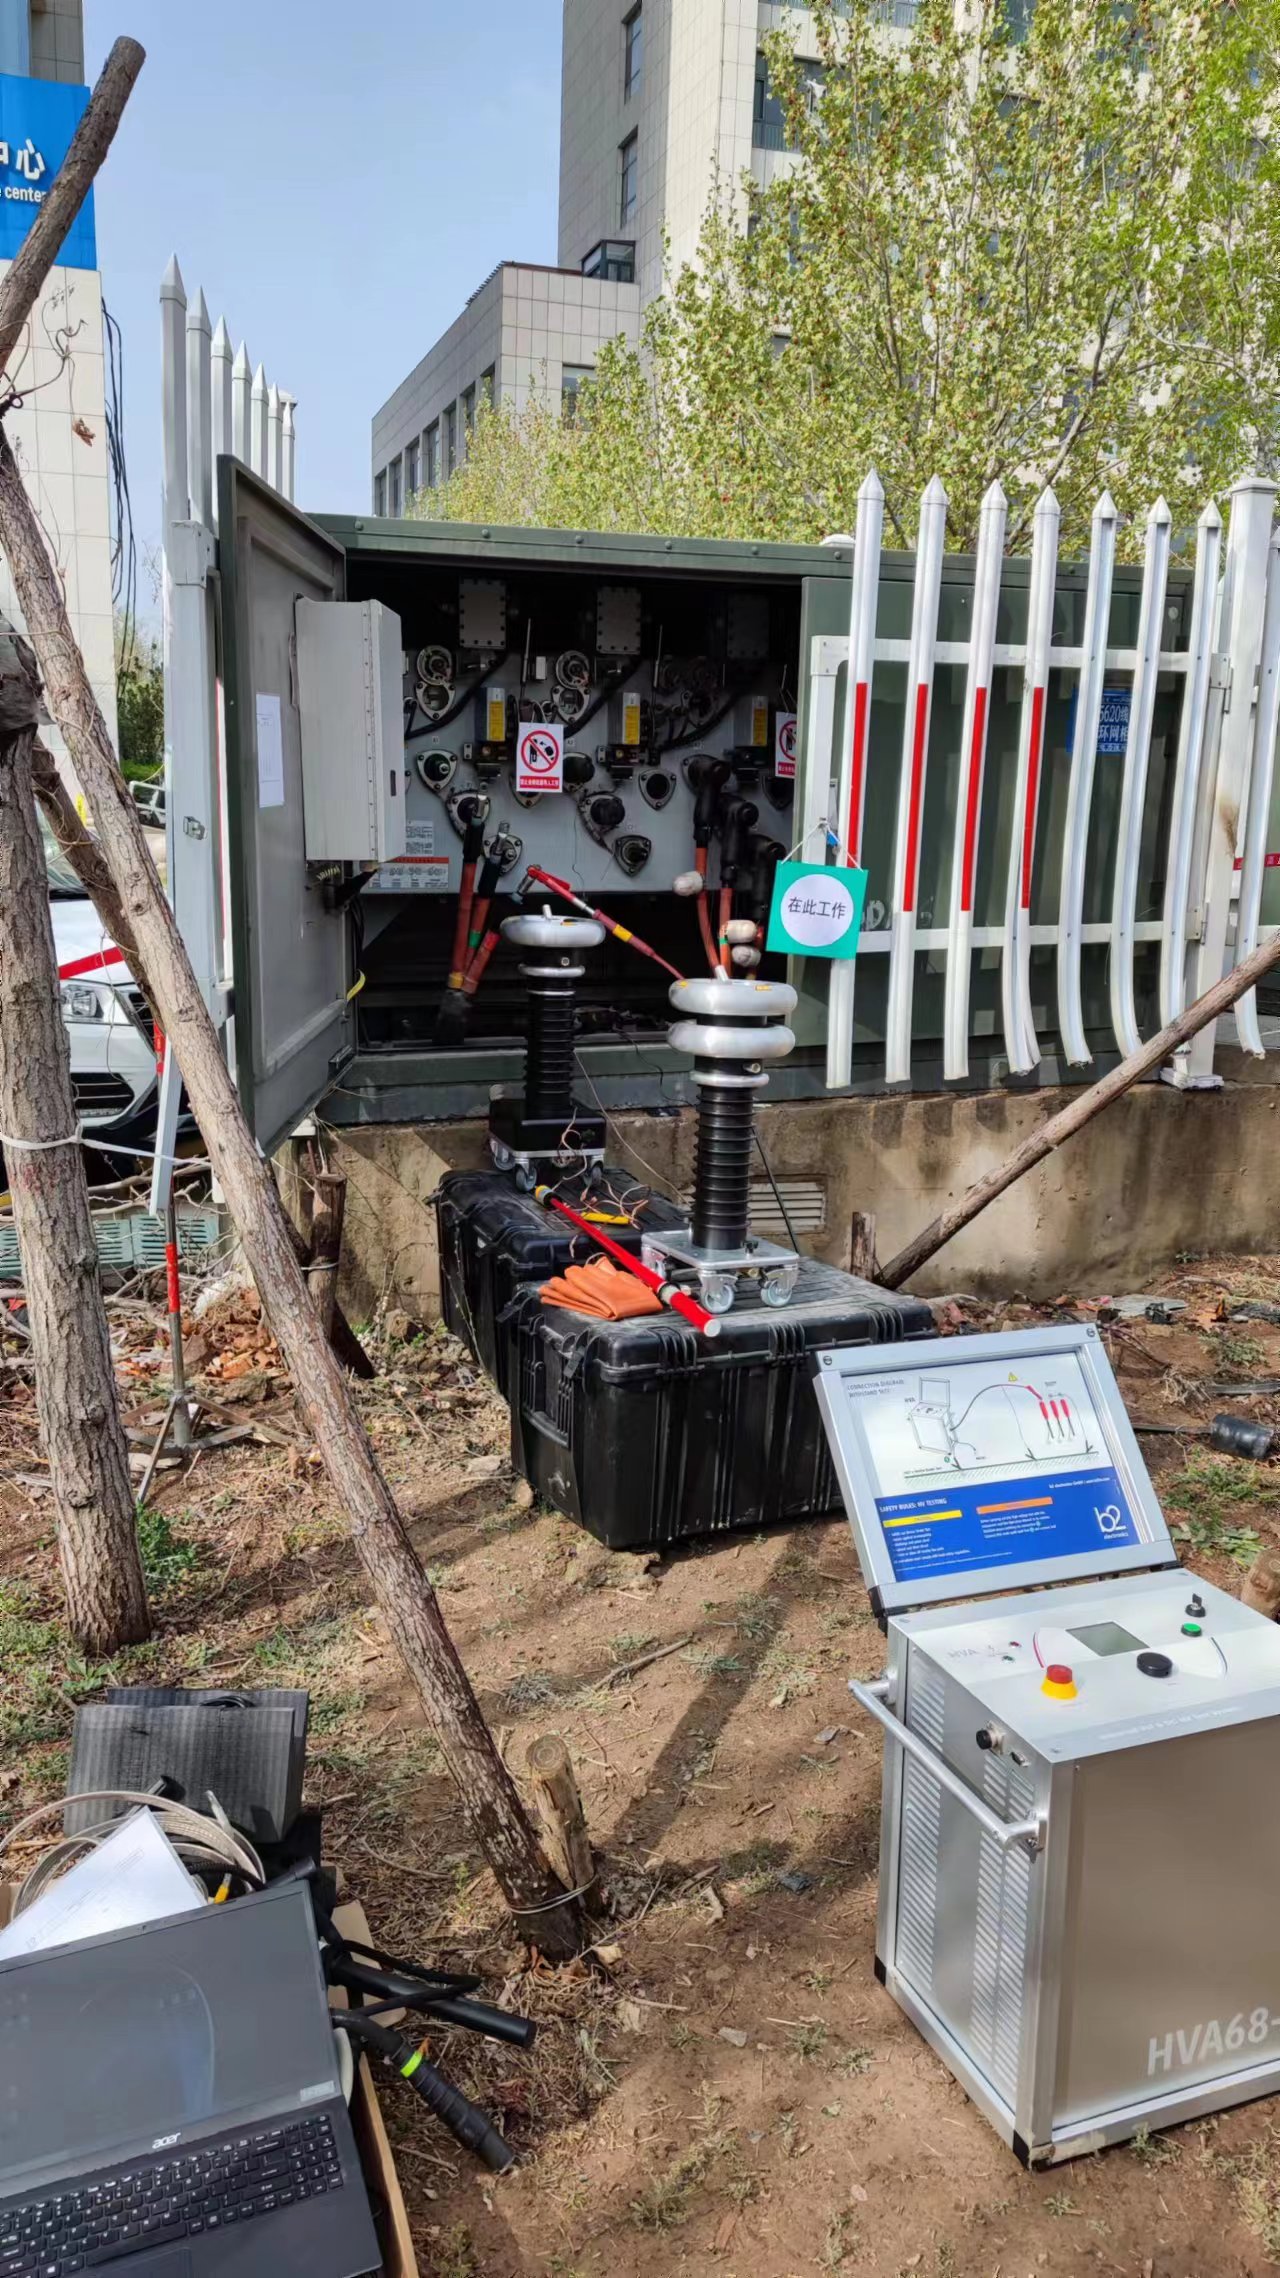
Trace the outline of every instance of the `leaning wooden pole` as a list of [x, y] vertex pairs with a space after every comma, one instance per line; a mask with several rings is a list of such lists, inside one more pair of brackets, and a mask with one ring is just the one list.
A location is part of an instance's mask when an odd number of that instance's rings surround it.
[[1234, 1005], [1280, 962], [1280, 935], [1278, 931], [1113, 1070], [1073, 1099], [1018, 1146], [998, 1168], [974, 1182], [957, 1203], [940, 1214], [879, 1271], [878, 1281], [889, 1290], [902, 1286], [920, 1267], [1010, 1186], [1145, 1077], [1153, 1074], [1190, 1038]]
[[[299, 1267], [282, 1204], [245, 1120], [216, 1032], [150, 855], [70, 626], [59, 581], [5, 432], [0, 426], [0, 545], [43, 677], [46, 696], [92, 812], [98, 843], [148, 980], [155, 1010], [180, 1066], [194, 1113], [304, 1415], [351, 1527], [353, 1540], [457, 1787], [469, 1828], [488, 1859], [524, 1936], [551, 1955], [566, 1956], [580, 1944], [581, 1912], [553, 1874], [487, 1725], [364, 1430], [349, 1386], [326, 1341]], [[0, 344], [5, 338], [5, 305], [12, 274], [0, 288]], [[62, 239], [48, 234], [48, 263]]]

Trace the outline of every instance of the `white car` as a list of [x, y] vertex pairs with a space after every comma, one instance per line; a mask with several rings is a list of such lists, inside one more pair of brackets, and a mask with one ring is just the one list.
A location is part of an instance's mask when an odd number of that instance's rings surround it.
[[151, 1013], [121, 953], [104, 930], [94, 906], [42, 822], [63, 1019], [67, 1027], [76, 1109], [84, 1129], [142, 1144], [153, 1129], [158, 1087], [155, 1043]]

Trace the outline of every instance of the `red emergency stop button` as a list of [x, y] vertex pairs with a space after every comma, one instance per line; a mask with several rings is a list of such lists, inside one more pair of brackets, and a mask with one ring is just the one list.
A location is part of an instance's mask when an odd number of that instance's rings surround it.
[[1061, 1700], [1071, 1700], [1077, 1697], [1077, 1689], [1071, 1667], [1060, 1663], [1047, 1665], [1041, 1687], [1042, 1693], [1051, 1698]]

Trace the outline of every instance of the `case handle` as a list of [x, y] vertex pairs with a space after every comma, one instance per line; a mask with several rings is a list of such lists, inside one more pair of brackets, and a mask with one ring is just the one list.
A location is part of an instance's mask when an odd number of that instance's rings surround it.
[[851, 1680], [848, 1688], [860, 1705], [881, 1725], [889, 1739], [928, 1770], [935, 1780], [978, 1821], [983, 1830], [1005, 1851], [1020, 1845], [1033, 1856], [1043, 1848], [1045, 1836], [1044, 1820], [1039, 1814], [1011, 1824], [1003, 1821], [884, 1704], [891, 1684], [887, 1675], [868, 1683]]

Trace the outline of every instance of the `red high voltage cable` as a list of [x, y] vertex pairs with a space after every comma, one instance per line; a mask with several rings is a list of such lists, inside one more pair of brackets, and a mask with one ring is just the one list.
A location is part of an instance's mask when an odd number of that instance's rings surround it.
[[678, 981], [682, 981], [685, 977], [641, 938], [577, 895], [569, 885], [536, 865], [530, 865], [528, 876], [552, 890], [585, 914], [599, 922], [615, 937], [659, 965]]

